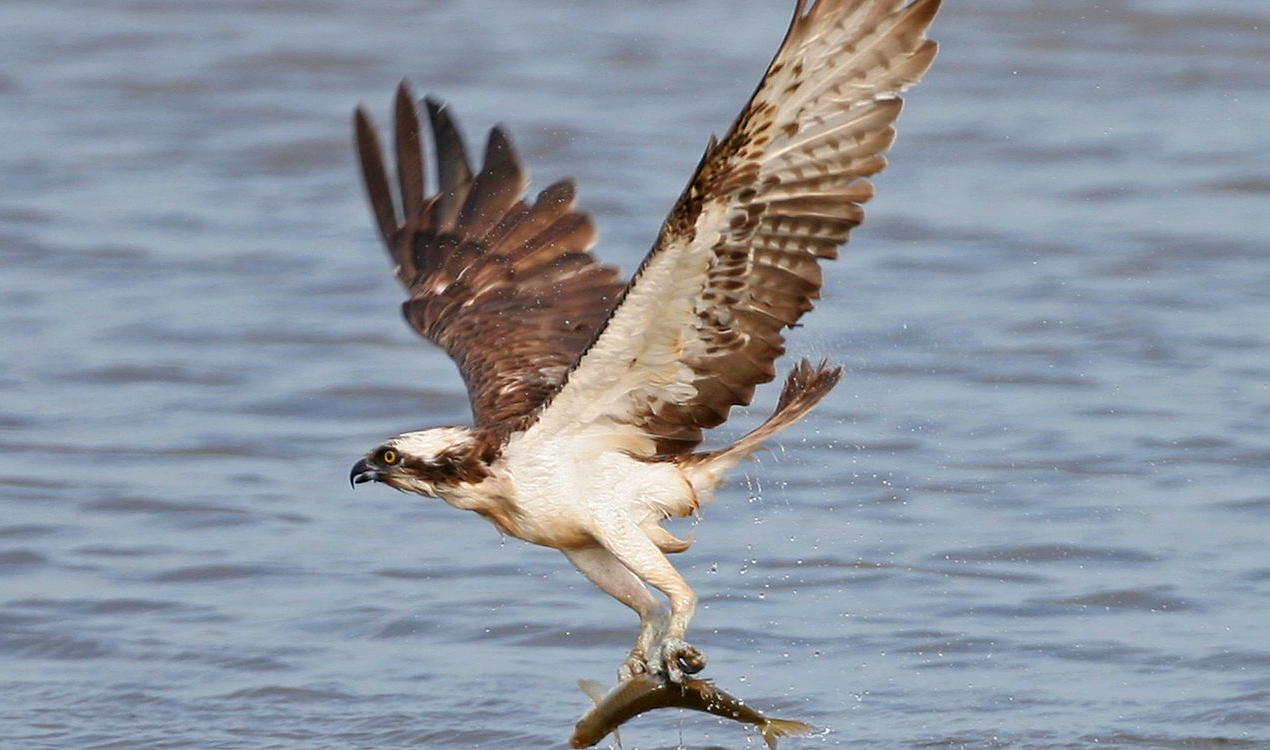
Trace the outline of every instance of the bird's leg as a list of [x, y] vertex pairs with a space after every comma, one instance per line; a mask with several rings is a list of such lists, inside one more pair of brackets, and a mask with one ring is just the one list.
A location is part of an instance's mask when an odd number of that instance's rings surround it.
[[684, 682], [686, 674], [694, 674], [701, 671], [706, 663], [705, 656], [697, 649], [683, 639], [687, 626], [695, 611], [696, 595], [685, 585], [684, 589], [685, 595], [673, 595], [667, 592], [672, 604], [672, 612], [666, 632], [658, 648], [656, 662], [652, 663], [654, 671], [666, 674], [674, 682]]
[[[660, 642], [649, 654], [647, 662], [650, 672], [664, 674], [675, 682], [683, 682], [686, 674], [699, 672], [705, 665], [705, 657], [684, 640], [686, 629], [694, 614], [697, 601], [696, 595], [653, 541], [637, 526], [627, 520], [609, 518], [607, 523], [599, 525], [597, 538], [617, 560], [636, 576], [664, 593], [671, 604], [671, 614]], [[641, 631], [641, 641], [646, 634]]]
[[659, 603], [656, 611], [649, 617], [641, 617], [641, 627], [634, 646], [623, 665], [618, 669], [618, 676], [619, 682], [624, 681], [635, 675], [649, 672], [648, 663], [649, 656], [663, 639], [667, 624], [667, 615], [664, 608]]
[[638, 577], [605, 548], [597, 547], [563, 551], [566, 556], [585, 577], [604, 591], [636, 611], [640, 618], [640, 630], [633, 648], [618, 671], [619, 682], [624, 681], [634, 675], [646, 672], [649, 656], [660, 641], [667, 626], [667, 615], [664, 608]]
[[672, 612], [665, 635], [662, 639], [660, 647], [661, 667], [672, 681], [682, 682], [687, 674], [695, 674], [704, 668], [706, 661], [703, 653], [683, 640], [689, 622], [694, 614], [697, 600], [696, 595], [685, 584], [684, 589], [686, 596], [671, 596]]

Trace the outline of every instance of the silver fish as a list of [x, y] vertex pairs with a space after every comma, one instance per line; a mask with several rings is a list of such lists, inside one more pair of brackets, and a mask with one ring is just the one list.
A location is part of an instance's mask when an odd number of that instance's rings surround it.
[[606, 693], [598, 682], [581, 680], [578, 685], [595, 701], [595, 705], [578, 720], [570, 742], [572, 748], [592, 747], [611, 732], [617, 737], [617, 728], [630, 719], [645, 712], [662, 708], [685, 708], [709, 713], [756, 726], [770, 749], [776, 748], [777, 738], [786, 735], [802, 735], [816, 731], [815, 727], [804, 722], [769, 718], [706, 680], [688, 678], [682, 683], [672, 683], [664, 677], [638, 674], [620, 683]]

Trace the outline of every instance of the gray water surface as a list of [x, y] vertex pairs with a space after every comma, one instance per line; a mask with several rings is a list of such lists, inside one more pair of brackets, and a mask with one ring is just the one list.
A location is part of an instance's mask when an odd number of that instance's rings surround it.
[[[712, 134], [728, 127], [780, 41], [792, 3], [725, 0], [605, 3], [116, 0], [108, 3], [8, 0], [0, 6], [0, 738], [4, 748], [561, 748], [586, 704], [576, 678], [611, 679], [635, 632], [634, 616], [579, 577], [558, 553], [503, 539], [478, 517], [380, 487], [348, 489], [348, 466], [386, 435], [469, 417], [454, 366], [399, 321], [401, 295], [373, 230], [352, 160], [350, 110], [363, 101], [384, 121], [400, 78], [451, 102], [475, 145], [495, 121], [508, 124], [538, 185], [572, 175], [601, 228], [599, 255], [632, 270]], [[868, 219], [828, 274], [824, 302], [791, 337], [791, 353], [843, 361], [850, 372], [826, 405], [742, 471], [696, 528], [698, 544], [677, 561], [702, 598], [692, 636], [711, 658], [707, 674], [760, 708], [828, 728], [782, 748], [1270, 748], [1270, 137], [1270, 5], [1252, 0], [949, 0], [934, 30], [944, 49], [926, 81], [912, 93]], [[741, 725], [667, 711], [639, 718], [623, 731], [628, 749], [760, 746]], [[770, 389], [713, 439], [731, 438], [771, 410]]]

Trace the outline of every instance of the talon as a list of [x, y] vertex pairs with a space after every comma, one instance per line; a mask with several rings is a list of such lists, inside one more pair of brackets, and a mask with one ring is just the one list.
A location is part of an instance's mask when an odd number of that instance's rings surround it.
[[678, 654], [677, 659], [679, 665], [685, 674], [694, 674], [698, 673], [704, 669], [706, 662], [704, 655], [695, 647], [689, 646], [685, 651]]
[[686, 675], [699, 673], [705, 666], [706, 660], [703, 654], [696, 648], [680, 639], [674, 638], [668, 638], [663, 641], [658, 650], [659, 664], [649, 664], [654, 667], [656, 672], [663, 674], [672, 682], [681, 683], [685, 681]]
[[646, 649], [638, 643], [630, 652], [624, 662], [619, 668], [617, 674], [619, 683], [624, 682], [636, 676], [653, 672], [649, 667], [649, 663], [646, 657]]
[[649, 671], [648, 666], [643, 655], [632, 652], [625, 662], [618, 668], [618, 683], [624, 682], [638, 675], [644, 674]]

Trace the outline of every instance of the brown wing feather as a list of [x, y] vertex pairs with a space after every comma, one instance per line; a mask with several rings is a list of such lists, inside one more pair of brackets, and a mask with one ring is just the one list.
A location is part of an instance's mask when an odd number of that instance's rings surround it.
[[775, 378], [774, 360], [784, 352], [783, 329], [794, 325], [820, 295], [821, 261], [832, 258], [864, 216], [862, 205], [874, 195], [870, 177], [883, 169], [901, 107], [900, 92], [923, 76], [938, 48], [926, 36], [940, 0], [829, 0], [799, 1], [786, 37], [751, 100], [721, 141], [711, 142], [693, 178], [668, 217], [657, 240], [614, 313], [540, 418], [556, 429], [578, 418], [587, 423], [604, 419], [634, 427], [658, 454], [686, 453], [700, 442], [703, 430], [723, 423], [733, 405], [750, 403], [757, 385]]
[[594, 336], [625, 285], [614, 268], [599, 264], [588, 252], [596, 233], [589, 217], [575, 210], [575, 188], [567, 180], [547, 187], [532, 204], [525, 200], [526, 177], [510, 140], [500, 127], [491, 132], [480, 171], [473, 175], [458, 128], [444, 106], [430, 99], [426, 103], [436, 149], [438, 192], [426, 195], [421, 126], [413, 97], [404, 81], [397, 91], [395, 141], [401, 214], [394, 203], [379, 140], [369, 116], [359, 107], [355, 116], [358, 150], [372, 212], [409, 298], [402, 307], [407, 320], [418, 332], [443, 348], [457, 363], [468, 389], [478, 427], [510, 430], [561, 384], [567, 371]]
[[[805, 14], [801, 1], [785, 40], [757, 93], [723, 140], [712, 151], [676, 208], [658, 246], [678, 241], [673, 235], [694, 233], [705, 204], [727, 202], [728, 225], [717, 240], [694, 326], [706, 346], [686, 362], [695, 374], [696, 397], [688, 402], [656, 406], [643, 414], [647, 430], [659, 436], [659, 452], [686, 452], [701, 440], [701, 430], [723, 423], [732, 406], [750, 403], [756, 386], [775, 378], [774, 360], [784, 352], [783, 329], [793, 326], [818, 298], [822, 279], [820, 261], [837, 257], [839, 247], [865, 216], [861, 205], [874, 195], [870, 177], [886, 167], [884, 152], [896, 137], [893, 124], [902, 109], [898, 91], [920, 78], [933, 60], [937, 45], [924, 37], [940, 0], [919, 0], [908, 6], [891, 1], [820, 0]], [[796, 53], [818, 32], [828, 37], [841, 32], [838, 56], [866, 61], [862, 66], [844, 70], [847, 63], [830, 61], [818, 75], [797, 68], [810, 62]], [[787, 102], [802, 98], [804, 114], [781, 114]], [[787, 65], [793, 79], [773, 88]], [[852, 91], [867, 94], [863, 100], [852, 101]], [[837, 107], [824, 105], [840, 97]]]

